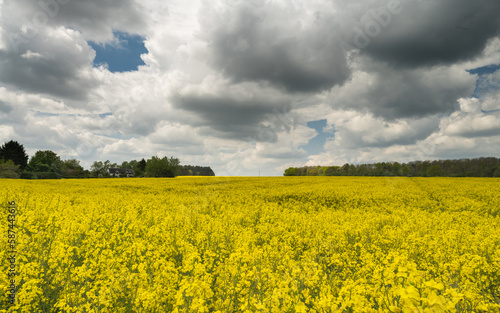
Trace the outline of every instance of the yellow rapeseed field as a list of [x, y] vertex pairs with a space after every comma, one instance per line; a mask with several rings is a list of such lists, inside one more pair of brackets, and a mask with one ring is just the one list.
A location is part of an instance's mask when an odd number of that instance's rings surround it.
[[[0, 180], [0, 199], [2, 203], [0, 265], [0, 312], [500, 312], [500, 179], [452, 178], [290, 177], [264, 178], [178, 178], [173, 179], [110, 179], [42, 181]], [[15, 305], [9, 306], [7, 201], [16, 201], [18, 206], [16, 219], [17, 289]]]

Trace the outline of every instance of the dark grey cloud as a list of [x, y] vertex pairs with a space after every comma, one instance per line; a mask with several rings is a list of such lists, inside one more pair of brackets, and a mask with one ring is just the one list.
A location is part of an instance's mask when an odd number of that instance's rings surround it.
[[105, 1], [93, 0], [43, 0], [39, 1], [23, 0], [9, 1], [2, 7], [4, 22], [9, 32], [20, 33], [23, 29], [28, 31], [26, 38], [30, 39], [43, 31], [44, 26], [55, 27], [70, 27], [79, 31], [83, 34], [84, 38], [98, 42], [113, 39], [112, 31], [115, 30], [137, 34], [143, 34], [147, 23], [145, 17], [143, 8], [137, 1], [131, 0], [109, 0]]
[[110, 0], [106, 1], [94, 0], [78, 1], [74, 0], [64, 6], [61, 6], [61, 12], [58, 14], [59, 22], [65, 25], [70, 25], [82, 31], [87, 38], [97, 37], [97, 39], [101, 36], [103, 31], [111, 35], [112, 30], [118, 30], [133, 33], [143, 33], [147, 23], [142, 7], [138, 1], [132, 0]]
[[[199, 127], [204, 127], [205, 133], [209, 132], [222, 138], [247, 140], [251, 138], [257, 138], [259, 135], [259, 131], [263, 129], [262, 125], [267, 121], [276, 120], [276, 112], [285, 113], [291, 111], [291, 105], [283, 101], [271, 102], [261, 99], [250, 100], [244, 99], [240, 99], [230, 96], [192, 95], [179, 96], [172, 98], [175, 107], [192, 114], [190, 124]], [[278, 125], [277, 129], [284, 125]]]
[[455, 111], [458, 107], [457, 99], [464, 97], [468, 97], [474, 92], [476, 76], [469, 74], [465, 71], [458, 69], [439, 67], [428, 69], [395, 69], [384, 63], [375, 63], [369, 59], [364, 61], [367, 65], [360, 66], [368, 72], [357, 72], [353, 79], [344, 88], [340, 87], [332, 90], [330, 100], [331, 105], [335, 108], [352, 109], [359, 111], [372, 112], [375, 116], [390, 120], [405, 118], [416, 118], [439, 114], [447, 114]]
[[[401, 0], [401, 14], [392, 14], [390, 19], [384, 18], [389, 23], [383, 22], [384, 16], [378, 18], [381, 22], [377, 22], [375, 10], [368, 13], [358, 25], [356, 36], [360, 37], [359, 30], [366, 35], [373, 35], [368, 37], [370, 42], [361, 52], [375, 59], [386, 62], [395, 67], [418, 67], [440, 65], [447, 65], [475, 58], [481, 54], [489, 40], [500, 35], [500, 1], [494, 0], [479, 0], [475, 1], [463, 0]], [[376, 32], [377, 23], [380, 28], [380, 34]], [[372, 27], [371, 31], [367, 27]]]
[[332, 86], [342, 84], [349, 76], [350, 72], [341, 46], [340, 33], [341, 26], [332, 16], [332, 12], [316, 12], [304, 13], [301, 7], [294, 7], [293, 3], [280, 4], [262, 1], [248, 2], [237, 2], [228, 11], [218, 12], [209, 10], [202, 19], [204, 34], [212, 54], [212, 64], [235, 82], [250, 81], [264, 81], [290, 92], [316, 92], [330, 89]]
[[[67, 99], [82, 100], [87, 98], [88, 92], [99, 83], [89, 74], [90, 68], [90, 63], [93, 58], [93, 52], [87, 45], [85, 41], [81, 41], [79, 47], [74, 43], [79, 41], [74, 36], [74, 31], [67, 29], [59, 29], [56, 35], [46, 36], [38, 36], [20, 46], [20, 49], [16, 51], [12, 50], [8, 51], [0, 50], [0, 83], [10, 86], [14, 90], [20, 90], [31, 93], [39, 93]], [[52, 41], [50, 45], [45, 44], [48, 39]], [[88, 73], [83, 73], [86, 69]]]
[[389, 76], [379, 75], [375, 87], [365, 95], [372, 104], [367, 108], [376, 115], [389, 119], [419, 117], [443, 113], [448, 113], [453, 111], [458, 107], [457, 102], [458, 98], [470, 95], [474, 88], [472, 84], [446, 84], [438, 78], [429, 78], [436, 79], [436, 85], [432, 86], [422, 77], [418, 77], [416, 73], [389, 73]]

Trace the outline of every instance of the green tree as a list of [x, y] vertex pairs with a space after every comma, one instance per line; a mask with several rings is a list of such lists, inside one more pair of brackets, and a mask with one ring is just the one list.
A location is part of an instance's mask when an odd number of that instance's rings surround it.
[[145, 175], [149, 177], [175, 177], [179, 175], [179, 167], [180, 161], [176, 158], [170, 157], [172, 158], [165, 157], [161, 158], [154, 156], [147, 161]]
[[340, 167], [336, 166], [330, 166], [329, 168], [328, 166], [325, 172], [325, 176], [335, 176], [339, 175], [339, 171]]
[[0, 160], [0, 178], [17, 178], [19, 174], [19, 170], [20, 166], [15, 164], [12, 160], [8, 160], [6, 161]]
[[348, 174], [349, 168], [349, 164], [347, 163], [343, 165], [341, 169], [342, 174], [340, 175], [344, 176], [347, 176]]
[[[136, 160], [132, 160], [128, 162], [129, 169], [134, 169], [134, 170], [138, 168], [138, 166], [139, 162]], [[123, 162], [122, 165], [123, 167]]]
[[287, 168], [284, 173], [284, 176], [298, 176], [298, 172], [297, 168], [293, 167], [289, 167], [291, 168]]
[[84, 170], [82, 166], [80, 165], [80, 161], [75, 159], [71, 159], [63, 161], [63, 176], [68, 177], [80, 177], [84, 176]]
[[401, 169], [401, 164], [397, 162], [394, 162], [392, 165], [392, 169], [391, 173], [396, 176], [400, 175]]
[[498, 166], [494, 172], [493, 177], [500, 177], [500, 166]]
[[112, 163], [108, 160], [104, 161], [106, 162], [99, 161], [95, 161], [91, 166], [90, 170], [92, 174], [93, 177], [101, 177], [99, 176], [105, 177], [109, 177], [109, 171], [108, 173], [109, 168], [112, 168], [117, 167], [117, 163]]
[[146, 161], [143, 159], [142, 159], [139, 161], [134, 160], [130, 162], [130, 166], [131, 164], [133, 171], [134, 169], [134, 176], [137, 177], [142, 177], [145, 175]]
[[410, 171], [409, 167], [405, 164], [404, 164], [401, 169], [401, 174], [404, 176], [408, 176], [410, 172]]
[[12, 160], [15, 165], [19, 165], [19, 169], [23, 170], [26, 168], [29, 158], [25, 151], [24, 147], [16, 141], [11, 140], [11, 141], [4, 143], [0, 148], [0, 159], [5, 161]]
[[129, 163], [129, 168], [134, 170], [134, 176], [137, 177], [143, 177], [144, 175], [144, 170], [142, 170], [140, 165], [140, 161], [135, 160], [131, 160]]
[[348, 174], [349, 176], [353, 176], [357, 175], [357, 168], [356, 166], [351, 164], [350, 166], [349, 164]]
[[432, 165], [427, 168], [427, 175], [428, 177], [443, 176], [443, 171], [440, 165]]
[[28, 164], [27, 169], [32, 172], [51, 172], [59, 174], [62, 174], [63, 170], [63, 163], [60, 158], [55, 152], [48, 150], [43, 151], [39, 150], [35, 154], [30, 160]]
[[313, 168], [308, 171], [308, 176], [317, 176], [318, 174], [318, 172], [316, 168]]

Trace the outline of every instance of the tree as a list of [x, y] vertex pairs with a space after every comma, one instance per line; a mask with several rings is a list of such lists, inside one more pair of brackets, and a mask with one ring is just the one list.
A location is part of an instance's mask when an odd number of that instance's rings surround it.
[[349, 164], [348, 174], [349, 176], [353, 176], [357, 175], [357, 168], [356, 166], [351, 164], [350, 166]]
[[215, 176], [215, 174], [211, 168], [209, 167], [198, 166], [186, 165], [180, 165], [179, 167], [180, 173], [179, 171], [179, 176]]
[[403, 176], [408, 176], [410, 172], [410, 171], [409, 167], [405, 164], [401, 169], [401, 172]]
[[500, 166], [498, 166], [494, 172], [493, 177], [500, 177]]
[[401, 168], [401, 164], [397, 162], [394, 162], [392, 165], [392, 175], [398, 176], [399, 174], [400, 176]]
[[28, 164], [27, 169], [32, 172], [51, 172], [59, 174], [62, 174], [63, 170], [63, 163], [58, 155], [52, 151], [48, 150], [43, 151], [39, 150], [35, 154], [30, 160]]
[[331, 167], [327, 167], [327, 168], [324, 174], [326, 175], [324, 176], [337, 176], [339, 171], [340, 167], [336, 166], [329, 166]]
[[284, 176], [298, 176], [298, 172], [297, 168], [293, 167], [289, 167], [291, 168], [287, 168], [284, 172]]
[[143, 177], [145, 173], [146, 163], [147, 162], [143, 159], [139, 161], [135, 160], [133, 160], [129, 162], [130, 168], [134, 170], [134, 176], [137, 177]]
[[104, 161], [106, 162], [99, 161], [95, 161], [91, 166], [90, 170], [92, 174], [93, 177], [98, 177], [102, 176], [107, 177], [109, 176], [109, 171], [108, 173], [109, 168], [117, 167], [117, 163], [112, 163], [108, 160]]
[[142, 161], [139, 161], [138, 167], [141, 171], [145, 172], [147, 163], [144, 158], [142, 159], [140, 160]]
[[341, 169], [342, 175], [344, 176], [348, 175], [349, 168], [349, 164], [347, 163], [343, 165]]
[[428, 177], [443, 176], [443, 171], [440, 165], [433, 165], [427, 168], [427, 175]]
[[[500, 159], [492, 157], [483, 157], [474, 159], [446, 160], [424, 161], [415, 161], [407, 163], [389, 162], [385, 162], [369, 164], [351, 165], [346, 164], [341, 167], [337, 166], [321, 167], [304, 166], [292, 169], [300, 176], [311, 175], [312, 169], [318, 169], [318, 175], [333, 176], [358, 175], [359, 176], [411, 176], [415, 177], [424, 176], [441, 176], [462, 177], [466, 176], [477, 177], [500, 177]], [[292, 168], [285, 170], [285, 176], [291, 172]]]
[[25, 151], [24, 147], [16, 141], [11, 140], [11, 141], [4, 143], [0, 148], [0, 159], [5, 161], [12, 160], [15, 165], [19, 165], [19, 169], [23, 170], [26, 168], [29, 158]]
[[75, 159], [71, 159], [63, 161], [63, 176], [70, 177], [80, 177], [84, 176], [84, 170], [79, 161]]
[[15, 165], [13, 161], [12, 160], [8, 160], [6, 161], [0, 160], [0, 178], [17, 178], [19, 173], [19, 169], [20, 167], [19, 165]]
[[179, 165], [180, 163], [178, 159], [171, 157], [170, 160], [167, 156], [160, 159], [159, 157], [154, 156], [146, 162], [146, 176], [151, 177], [174, 177], [179, 175]]

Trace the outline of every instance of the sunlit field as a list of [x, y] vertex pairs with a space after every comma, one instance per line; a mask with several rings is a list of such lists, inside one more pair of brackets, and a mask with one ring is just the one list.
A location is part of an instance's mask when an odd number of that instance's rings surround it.
[[[0, 180], [2, 208], [0, 227], [3, 237], [0, 253], [1, 301], [0, 312], [500, 312], [500, 179], [304, 177], [252, 178], [179, 178], [172, 179], [112, 179], [40, 181]], [[8, 201], [17, 201], [16, 232], [16, 302], [11, 306], [8, 301], [9, 292]]]

